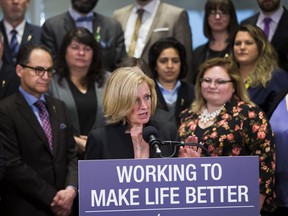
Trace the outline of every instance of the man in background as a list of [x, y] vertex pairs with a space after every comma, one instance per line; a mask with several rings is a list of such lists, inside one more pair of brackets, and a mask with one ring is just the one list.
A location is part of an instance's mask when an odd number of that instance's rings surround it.
[[64, 103], [57, 99], [44, 95], [48, 90], [54, 70], [52, 56], [49, 50], [42, 45], [34, 45], [30, 44], [21, 47], [17, 59], [16, 71], [20, 79], [20, 84], [19, 91], [1, 101], [0, 104], [0, 142], [3, 142], [6, 161], [6, 170], [3, 181], [1, 183], [1, 215], [26, 216], [45, 216], [58, 215], [66, 216], [71, 215], [73, 203], [77, 193], [78, 182], [77, 159], [77, 154], [73, 137], [72, 129], [66, 116], [66, 111]]
[[285, 7], [281, 5], [281, 0], [257, 0], [260, 10], [258, 13], [249, 18], [248, 18], [241, 22], [241, 24], [249, 24], [256, 25], [262, 29], [273, 46], [278, 54], [279, 62], [279, 66], [288, 72], [288, 11]]
[[25, 20], [25, 15], [26, 11], [29, 6], [30, 0], [19, 0], [15, 1], [9, 0], [0, 0], [0, 6], [3, 12], [3, 19], [0, 23], [0, 29], [4, 37], [4, 52], [3, 61], [11, 65], [15, 66], [17, 56], [20, 46], [24, 45], [28, 43], [32, 43], [36, 44], [40, 42], [41, 30], [40, 26], [33, 25], [29, 23]]
[[119, 21], [124, 31], [126, 51], [130, 56], [138, 58], [141, 57], [148, 63], [148, 53], [151, 46], [160, 39], [166, 37], [173, 37], [182, 43], [186, 49], [188, 66], [188, 80], [192, 78], [191, 74], [192, 60], [192, 35], [187, 12], [183, 9], [169, 4], [163, 3], [159, 0], [135, 0], [133, 4], [127, 6], [114, 11], [113, 17], [118, 21]]
[[118, 22], [111, 18], [101, 15], [97, 13], [93, 12], [93, 10], [99, 0], [71, 0], [71, 6], [68, 11], [62, 14], [47, 19], [43, 25], [43, 29], [41, 39], [43, 44], [50, 48], [55, 58], [56, 58], [63, 39], [67, 32], [69, 32], [72, 28], [76, 27], [84, 27], [91, 31], [95, 36], [95, 38], [100, 44], [104, 62], [105, 69], [109, 71], [113, 71], [117, 66], [127, 55], [125, 49], [123, 31], [120, 26]]
[[7, 63], [2, 61], [4, 46], [4, 37], [1, 31], [0, 32], [0, 101], [4, 98], [12, 94], [18, 90], [19, 82], [19, 78], [16, 74], [15, 67], [13, 66], [8, 65]]

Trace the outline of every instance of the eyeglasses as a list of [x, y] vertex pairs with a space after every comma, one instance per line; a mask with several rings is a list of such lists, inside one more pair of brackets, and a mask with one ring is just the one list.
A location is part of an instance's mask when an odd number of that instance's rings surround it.
[[48, 77], [52, 77], [53, 75], [56, 71], [54, 68], [49, 68], [45, 69], [45, 68], [39, 66], [35, 67], [27, 66], [29, 65], [20, 64], [22, 67], [27, 68], [34, 70], [35, 74], [38, 76], [42, 77], [47, 70], [48, 76]]
[[213, 80], [206, 78], [201, 78], [200, 81], [203, 87], [206, 87], [211, 86], [212, 83], [214, 83], [214, 85], [217, 89], [220, 86], [227, 84], [225, 83], [234, 82], [231, 80], [222, 80], [218, 79], [213, 81]]
[[217, 17], [215, 16], [219, 15], [221, 17], [225, 17], [229, 16], [229, 12], [227, 11], [213, 10], [212, 10], [208, 12], [209, 14], [209, 16]]

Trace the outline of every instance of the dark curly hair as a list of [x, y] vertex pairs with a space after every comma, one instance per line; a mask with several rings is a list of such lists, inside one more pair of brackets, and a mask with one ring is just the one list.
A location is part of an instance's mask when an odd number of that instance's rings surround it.
[[152, 45], [149, 51], [149, 65], [153, 75], [154, 80], [158, 77], [158, 73], [155, 69], [157, 62], [157, 60], [161, 53], [164, 49], [173, 48], [178, 52], [181, 61], [181, 65], [180, 72], [178, 79], [182, 79], [186, 76], [187, 70], [186, 52], [185, 48], [182, 43], [179, 42], [179, 41], [172, 37], [168, 37], [159, 40]]

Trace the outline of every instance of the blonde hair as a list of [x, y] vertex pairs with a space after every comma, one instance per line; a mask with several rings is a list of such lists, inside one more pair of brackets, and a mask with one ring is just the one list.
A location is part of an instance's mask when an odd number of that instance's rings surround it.
[[[265, 87], [270, 80], [271, 80], [273, 71], [278, 68], [278, 57], [277, 53], [273, 47], [267, 39], [267, 38], [263, 31], [259, 27], [248, 24], [246, 25], [241, 25], [236, 33], [233, 41], [235, 42], [236, 34], [241, 31], [243, 32], [247, 32], [255, 41], [257, 46], [258, 52], [258, 58], [254, 66], [253, 70], [249, 75], [251, 82], [250, 86], [255, 87], [261, 85]], [[234, 55], [233, 53], [233, 59], [237, 62]]]
[[126, 123], [128, 115], [132, 112], [133, 107], [137, 98], [137, 92], [139, 85], [145, 82], [148, 84], [151, 94], [151, 114], [155, 112], [157, 101], [157, 97], [155, 89], [155, 84], [153, 80], [143, 73], [143, 71], [138, 67], [123, 67], [114, 71], [108, 79], [105, 86], [104, 90], [103, 99], [103, 108], [107, 123], [110, 124], [122, 122], [124, 124]]
[[201, 87], [201, 81], [200, 81], [203, 77], [206, 71], [211, 68], [217, 66], [224, 68], [232, 81], [235, 90], [234, 95], [238, 96], [240, 100], [252, 105], [253, 103], [250, 99], [248, 93], [246, 89], [239, 71], [239, 69], [235, 62], [230, 58], [214, 58], [206, 60], [200, 67], [200, 70], [198, 75], [197, 75], [195, 87], [195, 99], [192, 104], [190, 111], [194, 113], [200, 113], [201, 109], [206, 105], [206, 101], [204, 97], [202, 96]]

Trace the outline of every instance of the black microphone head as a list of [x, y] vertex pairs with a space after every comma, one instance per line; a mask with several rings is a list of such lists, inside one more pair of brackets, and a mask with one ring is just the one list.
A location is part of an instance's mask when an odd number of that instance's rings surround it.
[[148, 126], [144, 128], [142, 133], [143, 139], [144, 139], [146, 143], [150, 143], [151, 139], [151, 135], [155, 137], [159, 137], [158, 132], [156, 128], [152, 126]]

